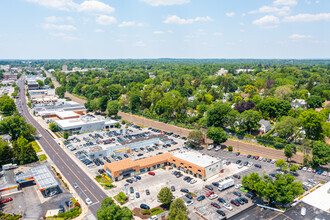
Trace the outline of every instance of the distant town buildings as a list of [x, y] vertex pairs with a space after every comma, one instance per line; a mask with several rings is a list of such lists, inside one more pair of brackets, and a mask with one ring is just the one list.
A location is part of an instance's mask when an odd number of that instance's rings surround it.
[[67, 72], [68, 71], [67, 67], [68, 66], [64, 64], [62, 67], [62, 72]]
[[239, 74], [241, 72], [245, 73], [252, 72], [255, 70], [253, 69], [238, 69], [234, 72], [237, 74]]
[[228, 70], [226, 70], [223, 68], [222, 68], [216, 72], [215, 75], [218, 76], [226, 75], [228, 72]]

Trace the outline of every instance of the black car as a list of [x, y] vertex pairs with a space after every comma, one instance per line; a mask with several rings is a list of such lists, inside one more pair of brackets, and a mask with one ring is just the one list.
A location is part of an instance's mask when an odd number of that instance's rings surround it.
[[225, 216], [225, 212], [221, 210], [216, 210], [216, 212], [220, 215]]
[[144, 155], [141, 153], [136, 155], [139, 156], [139, 157]]
[[255, 156], [251, 156], [251, 159], [255, 159]]
[[247, 193], [246, 192], [245, 196], [252, 199], [253, 196], [251, 194]]
[[233, 194], [239, 197], [241, 197], [241, 193], [234, 191]]
[[259, 164], [255, 164], [254, 166], [258, 168], [262, 168], [263, 167]]
[[236, 163], [236, 164], [240, 164], [241, 162], [241, 160], [237, 160]]
[[205, 185], [205, 188], [209, 190], [213, 190], [213, 187], [210, 185]]
[[245, 166], [247, 166], [248, 165], [248, 161], [246, 161], [242, 164]]
[[136, 198], [140, 198], [140, 195], [137, 191], [136, 196]]
[[237, 151], [236, 156], [239, 156], [240, 154], [240, 152], [238, 152]]
[[62, 204], [61, 206], [60, 204], [59, 209], [59, 213], [63, 213], [65, 210]]
[[302, 170], [302, 168], [304, 167], [300, 166], [299, 165], [298, 170]]
[[191, 199], [189, 200], [193, 199], [192, 195], [191, 195], [187, 193], [185, 196], [189, 199]]
[[241, 178], [241, 176], [236, 174], [234, 174], [233, 177], [239, 179]]
[[212, 182], [212, 186], [213, 185], [217, 187], [219, 186], [219, 183], [217, 182]]
[[150, 195], [150, 192], [147, 188], [146, 191], [146, 195]]
[[133, 180], [131, 179], [127, 179], [126, 182], [131, 183], [133, 183]]
[[242, 205], [246, 204], [239, 198], [234, 199], [237, 200], [235, 201]]
[[247, 158], [250, 158], [251, 156], [252, 155], [247, 155]]
[[226, 202], [223, 198], [219, 197], [218, 200], [219, 202], [225, 204]]
[[65, 201], [65, 203], [67, 206], [68, 208], [70, 206], [70, 202], [69, 201]]
[[186, 176], [182, 179], [185, 181], [190, 177]]
[[134, 192], [134, 188], [132, 187], [130, 187], [130, 193], [133, 194]]
[[201, 201], [205, 199], [205, 197], [206, 196], [202, 195], [198, 197], [197, 200], [197, 201]]
[[189, 190], [184, 188], [179, 191], [186, 193], [189, 193]]
[[247, 199], [243, 197], [241, 198], [240, 198], [244, 203], [248, 203], [248, 199]]
[[150, 207], [149, 206], [145, 204], [141, 204], [140, 207], [142, 209], [150, 209]]
[[269, 164], [272, 160], [273, 159], [268, 159], [267, 161]]
[[175, 187], [173, 186], [171, 186], [171, 190], [172, 192], [175, 191]]

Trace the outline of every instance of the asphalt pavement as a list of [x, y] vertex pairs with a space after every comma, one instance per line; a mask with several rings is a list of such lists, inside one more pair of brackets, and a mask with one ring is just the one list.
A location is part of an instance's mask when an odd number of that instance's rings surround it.
[[29, 112], [26, 104], [25, 93], [25, 76], [22, 76], [22, 79], [18, 81], [18, 85], [20, 88], [20, 94], [18, 100], [17, 107], [19, 112], [26, 120], [30, 124], [37, 129], [38, 140], [45, 152], [46, 152], [62, 174], [69, 182], [71, 186], [75, 183], [77, 183], [79, 187], [76, 189], [76, 192], [84, 202], [85, 202], [88, 197], [93, 203], [88, 206], [91, 212], [96, 216], [96, 213], [100, 206], [102, 200], [108, 197], [79, 166], [74, 162], [54, 140], [46, 130], [31, 116]]

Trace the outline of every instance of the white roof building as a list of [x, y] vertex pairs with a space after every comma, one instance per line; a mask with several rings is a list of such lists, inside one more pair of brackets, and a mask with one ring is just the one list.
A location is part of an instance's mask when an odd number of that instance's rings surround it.
[[300, 201], [302, 201], [310, 205], [327, 212], [330, 213], [330, 181], [317, 189], [306, 196]]

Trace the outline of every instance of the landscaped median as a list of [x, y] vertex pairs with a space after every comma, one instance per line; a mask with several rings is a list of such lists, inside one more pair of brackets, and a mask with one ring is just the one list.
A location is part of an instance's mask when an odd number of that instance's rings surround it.
[[104, 174], [102, 175], [97, 175], [95, 178], [96, 181], [103, 187], [104, 187], [105, 190], [108, 190], [116, 187], [116, 186], [112, 184], [112, 180], [105, 175]]
[[118, 195], [114, 196], [114, 198], [116, 201], [122, 205], [126, 203], [128, 201], [128, 197], [124, 194], [126, 193], [120, 192], [119, 191]]

